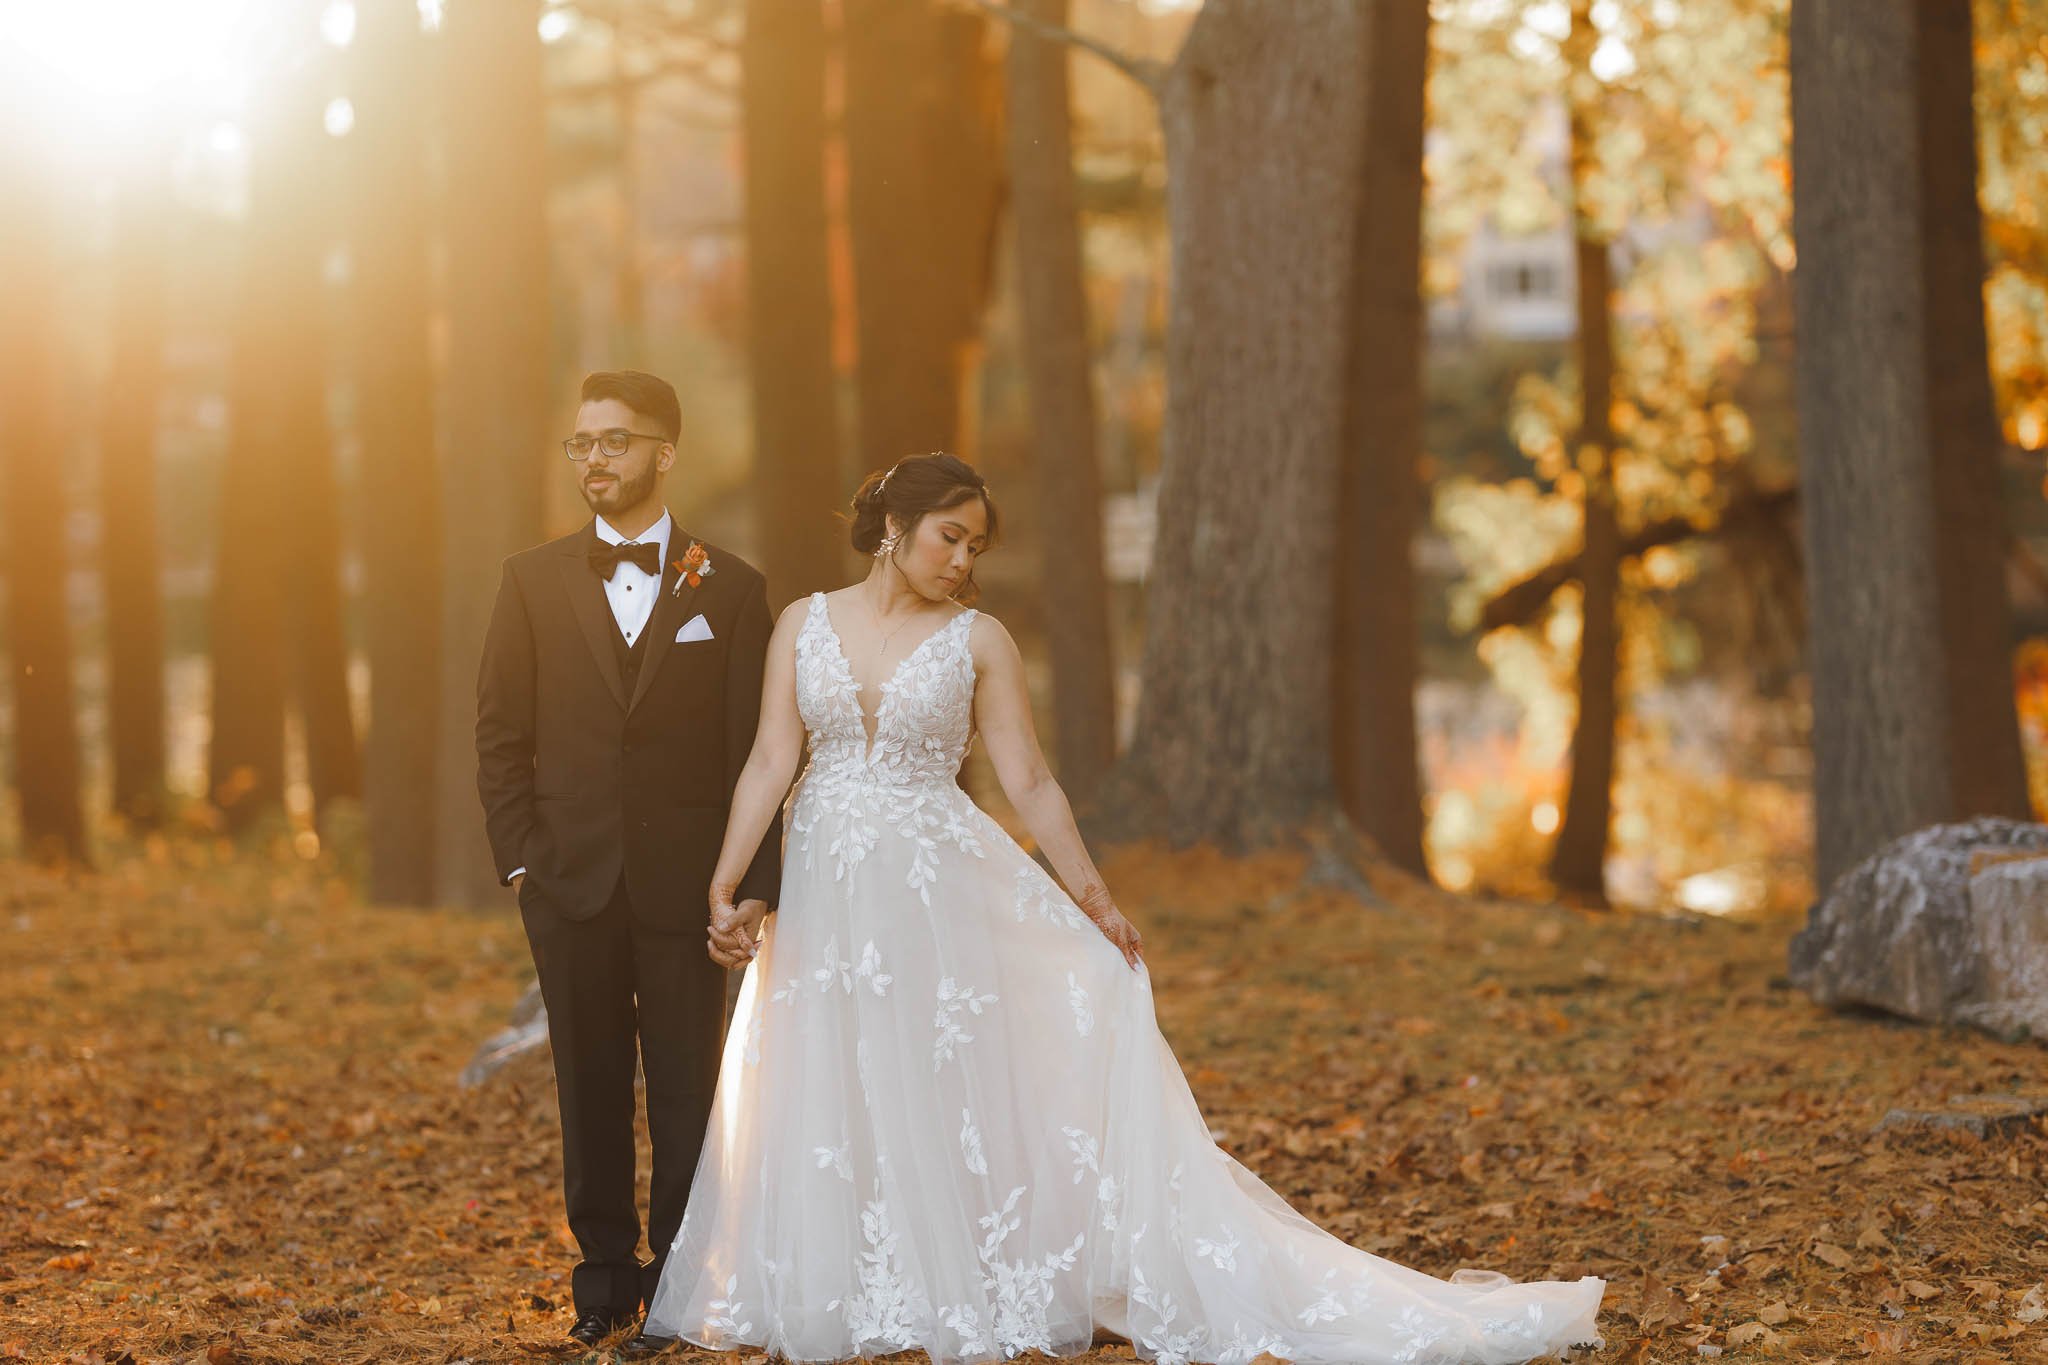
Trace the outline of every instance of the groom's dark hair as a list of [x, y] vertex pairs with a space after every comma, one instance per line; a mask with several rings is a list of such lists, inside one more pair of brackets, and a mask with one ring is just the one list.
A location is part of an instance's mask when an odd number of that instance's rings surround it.
[[667, 381], [645, 372], [630, 371], [594, 372], [585, 377], [581, 387], [580, 402], [588, 402], [612, 399], [653, 420], [660, 434], [671, 444], [680, 436], [681, 420], [680, 404], [675, 389]]

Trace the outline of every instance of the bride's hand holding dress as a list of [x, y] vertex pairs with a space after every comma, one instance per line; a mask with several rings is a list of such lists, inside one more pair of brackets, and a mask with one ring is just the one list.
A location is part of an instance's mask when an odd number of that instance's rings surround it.
[[1121, 913], [1104, 889], [1096, 887], [1077, 898], [1077, 904], [1083, 913], [1125, 957], [1134, 970], [1142, 960], [1143, 948], [1142, 937], [1136, 927]]
[[978, 613], [970, 629], [969, 645], [974, 671], [974, 722], [1004, 794], [1066, 887], [1075, 888], [1074, 903], [1135, 969], [1142, 959], [1142, 942], [1136, 927], [1116, 908], [1080, 836], [1068, 800], [1050, 770], [1036, 735], [1023, 660], [1013, 638], [996, 618]]

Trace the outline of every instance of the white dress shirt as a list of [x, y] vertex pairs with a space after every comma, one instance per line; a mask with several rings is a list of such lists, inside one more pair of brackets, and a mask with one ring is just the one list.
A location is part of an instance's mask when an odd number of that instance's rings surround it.
[[[648, 575], [636, 565], [620, 561], [603, 585], [611, 612], [628, 646], [635, 643], [649, 622], [660, 590], [661, 574]], [[595, 519], [596, 535], [609, 544], [656, 543], [660, 548], [658, 566], [667, 564], [673, 521], [666, 509], [659, 520], [644, 533], [630, 541], [600, 516]], [[524, 866], [514, 870], [505, 880], [509, 883], [527, 871]]]
[[[610, 578], [604, 581], [605, 593], [613, 616], [628, 647], [634, 645], [650, 620], [661, 586], [661, 574], [648, 575], [635, 565], [623, 562], [616, 565]], [[595, 519], [596, 535], [609, 544], [654, 543], [660, 547], [658, 566], [667, 564], [672, 529], [671, 515], [665, 510], [659, 520], [645, 532], [629, 541], [600, 516]]]

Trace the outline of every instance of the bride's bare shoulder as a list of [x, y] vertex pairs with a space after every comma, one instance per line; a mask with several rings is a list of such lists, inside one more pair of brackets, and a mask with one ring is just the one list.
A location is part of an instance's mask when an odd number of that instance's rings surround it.
[[983, 665], [994, 659], [1005, 659], [1019, 657], [1019, 651], [1014, 639], [999, 618], [983, 610], [975, 609], [975, 616], [968, 628], [969, 646], [978, 664]]
[[777, 617], [771, 639], [793, 644], [795, 637], [801, 632], [811, 608], [812, 600], [808, 595], [796, 599], [785, 606]]

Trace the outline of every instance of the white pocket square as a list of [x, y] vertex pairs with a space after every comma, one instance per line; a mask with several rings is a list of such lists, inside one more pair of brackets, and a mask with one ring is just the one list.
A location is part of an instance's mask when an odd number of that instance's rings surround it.
[[680, 628], [674, 638], [674, 642], [679, 643], [713, 639], [713, 633], [705, 617], [700, 613], [692, 618]]

